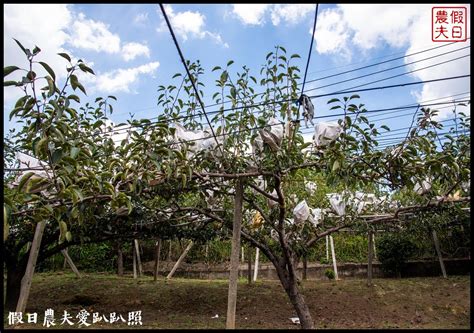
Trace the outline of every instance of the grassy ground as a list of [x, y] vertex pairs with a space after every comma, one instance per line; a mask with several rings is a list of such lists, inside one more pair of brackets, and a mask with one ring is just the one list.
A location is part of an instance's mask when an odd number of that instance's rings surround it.
[[[225, 328], [228, 280], [205, 280], [175, 279], [167, 282], [162, 278], [156, 283], [148, 276], [137, 279], [106, 274], [87, 274], [79, 281], [72, 273], [37, 273], [34, 278], [27, 312], [38, 312], [38, 324], [20, 324], [13, 328], [43, 328], [44, 311], [49, 308], [55, 309], [57, 329], [70, 327], [59, 323], [63, 311], [67, 310], [73, 317], [72, 322], [77, 322], [76, 315], [81, 309], [102, 314], [119, 313], [128, 321], [128, 311], [142, 310], [142, 328]], [[470, 276], [452, 276], [447, 279], [437, 278], [375, 279], [373, 287], [367, 287], [365, 280], [315, 281], [303, 281], [302, 288], [317, 328], [425, 328], [470, 329]], [[242, 279], [238, 289], [236, 328], [299, 328], [290, 322], [289, 318], [297, 316], [278, 281], [260, 281], [249, 286]], [[88, 328], [133, 328], [125, 323], [110, 324], [99, 322]], [[6, 319], [8, 313], [4, 313], [5, 328], [12, 328]], [[217, 314], [219, 318], [211, 318]]]

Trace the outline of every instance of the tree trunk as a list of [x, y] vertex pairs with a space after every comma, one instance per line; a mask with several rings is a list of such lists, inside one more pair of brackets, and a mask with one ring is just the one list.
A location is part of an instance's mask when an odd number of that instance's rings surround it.
[[9, 311], [15, 311], [18, 301], [20, 293], [21, 287], [21, 280], [25, 272], [26, 266], [21, 267], [16, 265], [12, 267], [7, 267], [6, 295], [5, 305], [5, 309]]
[[288, 271], [287, 266], [283, 262], [280, 266], [273, 263], [277, 271], [280, 281], [292, 304], [295, 310], [300, 321], [301, 328], [306, 329], [314, 329], [314, 324], [312, 319], [311, 314], [302, 294], [301, 293], [298, 288], [296, 275]]
[[305, 301], [303, 296], [299, 290], [296, 281], [289, 284], [289, 289], [286, 291], [294, 308], [295, 309], [300, 320], [300, 324], [303, 329], [314, 329], [314, 324], [308, 307]]
[[303, 258], [303, 268], [302, 279], [305, 280], [307, 279], [307, 259], [305, 255]]

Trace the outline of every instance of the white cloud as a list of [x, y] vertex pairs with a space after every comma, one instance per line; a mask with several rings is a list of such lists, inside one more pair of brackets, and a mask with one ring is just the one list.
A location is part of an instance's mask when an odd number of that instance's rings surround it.
[[125, 61], [133, 60], [134, 59], [138, 56], [142, 55], [147, 57], [148, 59], [150, 56], [150, 51], [147, 45], [142, 44], [134, 42], [130, 42], [130, 43], [125, 44], [122, 48], [121, 54]]
[[[189, 38], [193, 38], [202, 39], [206, 37], [213, 39], [216, 43], [228, 48], [229, 46], [227, 43], [223, 42], [222, 38], [219, 33], [212, 32], [205, 30], [205, 21], [206, 17], [198, 11], [193, 11], [175, 12], [171, 5], [164, 5], [167, 15], [174, 31], [185, 41]], [[165, 20], [162, 16], [161, 11], [159, 12], [161, 19], [162, 19], [160, 25], [157, 29], [158, 32], [164, 32], [168, 31]]]
[[[329, 9], [319, 14], [320, 18], [317, 24], [315, 35], [316, 45], [315, 45], [317, 52], [322, 54], [327, 53], [336, 54], [343, 54], [346, 58], [350, 59], [350, 53], [347, 47], [347, 43], [349, 38], [349, 34], [347, 31], [347, 24], [342, 19], [342, 14], [336, 10]], [[312, 34], [312, 28], [308, 33]]]
[[142, 25], [148, 22], [148, 12], [144, 12], [146, 13], [140, 13], [135, 16], [133, 22], [138, 25]]
[[[69, 42], [73, 47], [100, 52], [104, 52], [112, 54], [121, 53], [122, 57], [125, 61], [130, 61], [141, 55], [145, 56], [149, 59], [150, 53], [148, 46], [135, 42], [129, 42], [122, 46], [121, 39], [118, 35], [113, 33], [109, 30], [109, 26], [102, 22], [86, 19], [84, 14], [80, 13], [72, 26]], [[138, 16], [141, 21], [147, 18], [147, 15]]]
[[[343, 4], [331, 9], [327, 9], [320, 12], [315, 35], [316, 47], [317, 52], [321, 54], [340, 54], [347, 60], [351, 58], [352, 53], [367, 53], [371, 50], [388, 46], [398, 48], [406, 48], [406, 54], [441, 45], [441, 43], [431, 41], [431, 15], [433, 5], [418, 4], [398, 5], [379, 5]], [[413, 88], [412, 93], [419, 102], [456, 94], [470, 90], [469, 78], [423, 84], [422, 88]], [[464, 58], [425, 70], [421, 70], [410, 75], [416, 79], [426, 80], [466, 74], [470, 73], [470, 58]], [[437, 63], [458, 57], [470, 52], [466, 50], [410, 65], [407, 70], [416, 70]], [[414, 61], [469, 45], [469, 42], [465, 42], [405, 58], [406, 63]], [[440, 110], [440, 119], [449, 116], [451, 109]], [[470, 16], [470, 6], [468, 5], [468, 19]], [[468, 33], [470, 30], [470, 20], [468, 20]]]
[[120, 36], [109, 31], [108, 26], [104, 23], [85, 18], [84, 14], [80, 13], [77, 19], [72, 26], [72, 33], [69, 40], [70, 44], [77, 48], [79, 48], [101, 52], [102, 51], [108, 53], [116, 53], [120, 51]]
[[[57, 78], [65, 77], [65, 73], [66, 61], [57, 55], [58, 52], [67, 52], [64, 45], [68, 38], [67, 29], [71, 25], [72, 16], [69, 9], [69, 5], [61, 4], [4, 4], [4, 65], [15, 65], [22, 68], [26, 66], [27, 61], [25, 55], [14, 41], [13, 38], [19, 40], [25, 48], [33, 49], [35, 45], [39, 46], [42, 50], [35, 59], [48, 63], [56, 73]], [[8, 105], [22, 95], [21, 89], [14, 87], [6, 87], [4, 90], [4, 105]], [[22, 73], [16, 71], [7, 77], [8, 80], [21, 80]], [[47, 74], [40, 66], [37, 66], [37, 72], [38, 76], [43, 76]]]
[[227, 42], [223, 42], [222, 38], [219, 33], [214, 33], [207, 31], [205, 31], [206, 35], [210, 37], [210, 38], [215, 40], [216, 43], [221, 45], [226, 48], [229, 48], [229, 44]]
[[[52, 67], [59, 81], [66, 76], [67, 61], [56, 54], [62, 52], [68, 53], [74, 62], [79, 58], [70, 50], [71, 45], [80, 48], [115, 54], [123, 51], [123, 58], [127, 61], [139, 56], [150, 57], [150, 51], [146, 45], [134, 42], [127, 43], [122, 47], [120, 37], [110, 31], [108, 26], [101, 22], [87, 19], [84, 14], [75, 14], [73, 5], [57, 4], [4, 4], [4, 64], [25, 67], [27, 63], [26, 57], [12, 38], [19, 40], [25, 47], [32, 50], [36, 44], [42, 51], [34, 58], [38, 61], [44, 61]], [[88, 94], [94, 90], [115, 91], [130, 91], [130, 86], [138, 80], [140, 75], [152, 74], [158, 66], [157, 62], [130, 69], [120, 69], [110, 72], [98, 77], [77, 72], [80, 80], [86, 87]], [[4, 87], [4, 109], [7, 113], [13, 102], [24, 94], [18, 87]], [[6, 80], [21, 80], [22, 72], [16, 71], [8, 76]], [[43, 76], [47, 74], [39, 64], [35, 68], [38, 76]], [[92, 62], [86, 61], [87, 65], [93, 66]], [[97, 68], [92, 68], [98, 73]]]
[[237, 15], [237, 16], [244, 24], [253, 25], [260, 25], [264, 24], [264, 16], [266, 12], [270, 5], [268, 4], [233, 4], [233, 13]]
[[[422, 88], [413, 91], [418, 101], [424, 101], [457, 94], [470, 91], [470, 78], [458, 79], [440, 82], [436, 82], [423, 84]], [[410, 45], [405, 54], [410, 54], [420, 50], [420, 44], [426, 49], [443, 45], [442, 43], [431, 41], [431, 12], [429, 7], [424, 10], [422, 15], [413, 24], [413, 28], [410, 37]], [[458, 76], [470, 74], [470, 57], [467, 57], [424, 70], [410, 74], [416, 79], [421, 80], [429, 80], [452, 76]], [[471, 53], [469, 48], [432, 59], [409, 65], [409, 70], [415, 70], [469, 54]], [[470, 45], [470, 41], [457, 43], [431, 51], [427, 53], [418, 54], [405, 59], [405, 63], [417, 61], [424, 58], [459, 49]], [[452, 108], [439, 109], [439, 119], [451, 117]], [[470, 115], [470, 107], [465, 107], [459, 106], [458, 110]], [[433, 103], [448, 101], [464, 96], [454, 96], [456, 97], [434, 101]], [[468, 27], [467, 31], [470, 32], [470, 20], [468, 19]], [[470, 6], [467, 6], [468, 10], [468, 18], [470, 18]]]
[[277, 25], [283, 22], [290, 24], [295, 24], [299, 23], [306, 18], [307, 15], [315, 11], [315, 4], [278, 4], [274, 5], [271, 11], [271, 17], [273, 25]]
[[247, 25], [264, 25], [267, 21], [267, 16], [269, 15], [273, 25], [277, 26], [281, 23], [292, 25], [302, 22], [309, 13], [314, 13], [315, 8], [315, 4], [239, 4], [232, 4], [232, 14], [236, 17], [243, 23]]
[[141, 74], [151, 75], [153, 76], [160, 64], [157, 62], [151, 62], [137, 67], [125, 69], [118, 69], [104, 73], [99, 73], [94, 77], [89, 77], [90, 82], [93, 84], [94, 88], [100, 91], [108, 93], [113, 93], [124, 92], [129, 93], [133, 84], [137, 83]]

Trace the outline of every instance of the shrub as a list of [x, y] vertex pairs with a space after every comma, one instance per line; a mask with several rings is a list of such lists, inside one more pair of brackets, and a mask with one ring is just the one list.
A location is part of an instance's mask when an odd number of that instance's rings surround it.
[[325, 274], [325, 275], [328, 279], [333, 280], [335, 279], [335, 272], [331, 269], [326, 269]]
[[416, 252], [417, 247], [407, 236], [402, 233], [388, 233], [381, 236], [377, 244], [377, 250], [378, 258], [381, 263], [381, 267], [384, 273], [401, 277], [401, 270], [405, 267], [406, 263]]

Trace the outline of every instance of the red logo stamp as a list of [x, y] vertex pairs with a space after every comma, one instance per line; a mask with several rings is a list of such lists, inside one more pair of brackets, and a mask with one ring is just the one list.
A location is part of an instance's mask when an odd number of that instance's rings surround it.
[[432, 42], [455, 42], [459, 41], [462, 42], [467, 40], [467, 7], [432, 7]]

